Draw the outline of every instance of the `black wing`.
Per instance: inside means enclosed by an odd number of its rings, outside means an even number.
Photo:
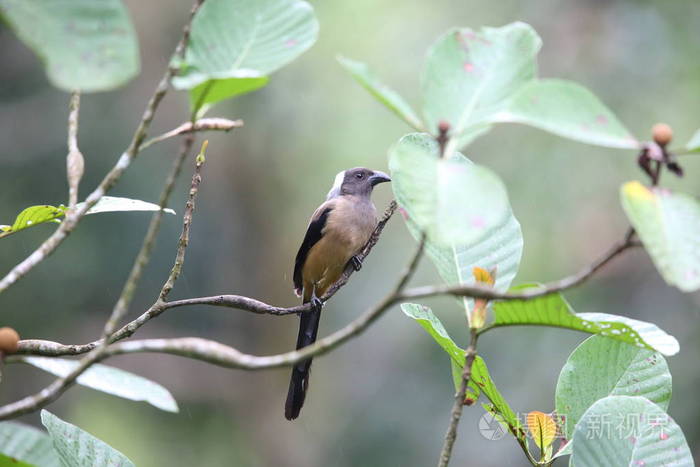
[[[327,218],[333,207],[325,207],[318,216],[313,217],[308,226],[305,236],[296,256],[293,278],[296,295],[301,295],[303,287],[302,273],[302,269],[310,250],[322,237],[322,231],[326,224]]]

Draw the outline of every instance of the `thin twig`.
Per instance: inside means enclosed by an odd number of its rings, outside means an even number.
[[[471,285],[443,285],[416,287],[405,291],[401,294],[400,299],[412,299],[423,298],[440,295],[449,295],[492,300],[529,300],[569,289],[579,285],[588,279],[613,259],[628,249],[642,245],[633,239],[634,230],[630,229],[623,240],[615,244],[602,256],[575,274],[556,281],[547,283],[540,287],[526,289],[518,292],[499,292],[489,286]]]
[[[80,91],[72,91],[69,103],[68,134],[68,142],[67,140],[68,151],[66,163],[67,169],[67,178],[69,189],[69,208],[74,208],[78,200],[78,194],[79,184],[84,172],[84,158],[78,147],[78,131],[79,121],[80,95]]]
[[[183,218],[183,228],[179,238],[175,262],[168,277],[161,290],[159,296],[158,301],[165,301],[167,297],[181,273],[184,262],[186,249],[189,243],[189,235],[196,199],[201,181],[201,169],[204,163],[204,154],[206,150],[207,142],[206,140],[202,147],[200,154],[197,158],[195,165],[195,170],[193,175]]]
[[[450,420],[438,462],[438,467],[447,467],[451,458],[453,446],[456,440],[458,427],[462,413],[468,384],[471,378],[471,374],[472,366],[477,354],[476,348],[479,335],[476,328],[471,328],[470,333],[470,343],[465,353],[465,362],[462,375],[462,378],[459,390],[455,395],[454,403],[451,412]]]
[[[144,324],[169,309],[186,306],[199,305],[208,305],[233,308],[260,314],[282,315],[295,314],[310,311],[312,305],[308,304],[286,308],[273,306],[248,297],[236,295],[218,295],[218,296],[194,298],[165,302],[159,300],[137,318],[124,326],[111,337],[110,343],[130,337]],[[22,340],[16,353],[49,356],[76,355],[88,353],[104,341],[100,340],[85,344],[67,345],[44,340]],[[392,201],[379,221],[369,240],[357,258],[362,261],[366,258],[378,241],[385,226],[396,210],[396,202]],[[347,283],[349,278],[356,270],[350,264],[341,277],[320,299],[324,302],[328,300],[342,287]]]
[[[79,361],[79,365],[68,374],[55,380],[48,386],[39,392],[2,407],[0,407],[0,420],[15,417],[25,413],[29,413],[45,406],[55,400],[73,384],[77,378],[91,366],[109,356],[108,349],[108,336],[113,335],[110,326],[115,327],[114,313],[108,321],[103,332],[103,337],[92,349],[88,354]],[[201,179],[201,169],[203,162],[198,157],[195,167],[192,183],[183,220],[183,234],[180,239],[177,256],[180,262],[179,267],[181,268],[184,255],[184,249],[187,245],[187,238],[194,208],[194,202]],[[171,286],[176,278],[172,272],[167,281]]]
[[[202,118],[193,123],[189,122],[184,123],[176,128],[153,138],[145,142],[140,146],[140,150],[142,151],[152,145],[182,134],[206,131],[222,131],[227,132],[234,128],[239,128],[244,125],[243,120],[231,120],[223,118]]]
[[[164,209],[167,205],[177,179],[181,171],[184,161],[191,150],[194,140],[194,134],[189,134],[183,139],[179,153],[175,159],[160,196],[159,201],[160,210],[153,214],[141,248],[134,262],[128,278],[114,307],[111,315],[105,326],[101,341],[113,334],[117,326],[126,313],[144,269],[148,263],[159,231]]]
[[[210,340],[198,338],[152,339],[121,342],[107,346],[102,353],[93,351],[80,361],[80,365],[66,377],[58,379],[42,391],[0,408],[0,421],[37,410],[59,397],[76,378],[91,365],[112,355],[140,352],[152,352],[173,354],[204,361],[221,366],[254,370],[292,365],[307,358],[327,353],[365,330],[390,307],[397,302],[401,291],[413,275],[423,251],[424,242],[420,242],[418,248],[401,275],[396,285],[386,297],[349,324],[332,334],[302,349],[272,356],[256,356],[244,354],[233,348]],[[17,360],[8,358],[8,362]]]
[[[589,278],[611,260],[626,250],[640,245],[635,239],[631,230],[627,234],[624,241],[615,245],[603,256],[577,273],[564,279],[547,284],[539,288],[527,289],[521,292],[503,293],[483,286],[442,286],[416,287],[403,290],[396,301],[442,295],[451,295],[494,300],[527,300],[562,291],[580,284]],[[215,296],[200,297],[155,304],[140,316],[120,329],[113,337],[112,343],[129,337],[149,320],[168,309],[186,306],[203,305],[232,308],[259,314],[281,315],[294,314],[311,310],[309,304],[285,308],[271,305],[249,297],[236,295],[219,295]],[[43,340],[22,340],[19,344],[18,353],[49,356],[76,355],[88,352],[101,342],[97,341],[86,344],[67,345]],[[322,299],[327,300],[343,285],[339,282]],[[375,242],[371,239],[363,253],[367,254]],[[384,224],[378,227],[373,237],[378,237]],[[385,215],[383,221],[391,215],[392,204]],[[348,277],[353,272],[351,267],[346,273]],[[490,327],[484,327],[479,332],[483,332]]]
[[[79,208],[70,210],[60,225],[49,238],[24,260],[11,269],[0,282],[0,292],[2,292],[28,273],[32,269],[52,253],[74,229],[90,208],[113,187],[138,154],[139,149],[145,138],[156,111],[160,103],[168,90],[170,81],[176,71],[174,68],[168,67],[147,105],[141,120],[126,151],[120,157],[117,162],[100,183],[89,195]],[[191,10],[189,19],[184,27],[183,36],[176,48],[175,56],[182,56],[187,38],[192,18],[204,0],[197,0]]]

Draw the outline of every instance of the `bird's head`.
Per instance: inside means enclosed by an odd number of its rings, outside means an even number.
[[[327,200],[337,196],[348,195],[352,195],[369,196],[372,192],[373,187],[379,183],[390,182],[391,178],[385,173],[380,171],[375,171],[361,167],[346,170],[337,174],[335,178],[334,184],[328,194]]]

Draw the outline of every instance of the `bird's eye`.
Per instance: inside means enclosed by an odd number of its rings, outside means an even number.
[[[356,176],[357,179],[362,179],[364,176],[364,174],[362,173],[357,173]]]

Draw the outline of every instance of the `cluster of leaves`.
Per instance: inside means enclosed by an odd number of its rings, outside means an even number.
[[[215,103],[260,88],[268,82],[268,75],[291,61],[310,47],[317,40],[318,24],[311,6],[302,0],[207,0],[194,17],[184,57],[176,57],[173,63],[180,71],[171,84],[176,88],[188,91],[193,115],[200,116]],[[0,15],[43,62],[50,82],[64,91],[93,92],[111,90],[123,85],[139,73],[139,49],[137,37],[125,6],[121,0],[92,1],[0,0]],[[43,410],[42,421],[49,435],[28,426],[12,422],[0,423],[0,465],[82,466],[105,465],[134,466],[125,456],[89,434]],[[78,384],[135,401],[145,401],[157,408],[171,412],[179,411],[176,402],[165,388],[140,376],[102,365],[93,365],[76,380]],[[41,205],[25,208],[11,225],[0,226],[0,238],[43,223],[60,222],[69,210],[64,206]],[[138,200],[104,196],[89,210],[88,214],[119,211],[158,211],[159,205]],[[60,377],[68,375],[80,363],[69,359],[34,357],[22,357],[21,361]]]
[[[0,422],[0,465],[39,466],[69,465],[73,466],[114,465],[126,466],[133,465],[125,456],[83,430],[62,420],[46,411],[42,411],[42,422],[48,431],[48,435],[31,427],[15,422]],[[134,401],[144,401],[159,409],[174,413],[178,412],[178,405],[168,390],[156,383],[140,376],[112,367],[96,364],[84,372],[76,381],[80,385]],[[20,361],[45,371],[59,377],[65,377],[79,365],[77,361],[68,359],[43,357],[21,357]],[[2,463],[11,458],[13,463]]]
[[[408,227],[417,241],[425,236],[426,252],[447,284],[488,285],[502,292],[509,289],[518,269],[523,247],[521,228],[512,211],[504,184],[490,169],[472,163],[458,151],[486,133],[497,123],[522,123],[559,136],[594,145],[639,151],[646,143],[639,142],[598,98],[576,82],[537,78],[536,56],[542,41],[528,24],[515,23],[498,28],[454,29],[442,35],[429,50],[422,74],[423,118],[372,73],[366,65],[343,57],[338,59],[354,78],[381,102],[418,132],[404,136],[388,151],[394,191]],[[534,299],[490,303],[491,321],[485,322],[486,302],[465,299],[463,305],[471,327],[479,333],[502,326],[531,325],[559,327],[594,334],[570,355],[558,381],[555,412],[557,420],[540,412],[531,412],[526,423],[540,451],[539,462],[530,454],[525,428],[491,380],[483,358],[474,359],[465,404],[472,404],[482,393],[489,402],[484,405],[522,445],[532,463],[550,464],[556,457],[573,453],[570,464],[579,466],[643,462],[647,465],[691,465],[692,458],[680,428],[669,417],[666,424],[651,423],[665,413],[671,393],[671,377],[662,355],[671,356],[679,351],[678,341],[654,325],[621,316],[599,313],[575,313],[559,293]],[[621,186],[621,201],[631,223],[666,282],[686,292],[700,289],[700,246],[697,233],[700,228],[700,205],[695,197],[632,181]],[[449,355],[456,389],[460,388],[466,352],[455,344],[433,312],[424,305],[403,303],[403,313],[417,321]],[[586,430],[600,416],[623,418],[616,424],[622,429],[592,437]],[[687,145],[687,151],[700,151],[700,130]],[[638,416],[638,431],[631,438],[629,434],[634,416]],[[551,446],[557,434],[563,441],[556,455]]]

